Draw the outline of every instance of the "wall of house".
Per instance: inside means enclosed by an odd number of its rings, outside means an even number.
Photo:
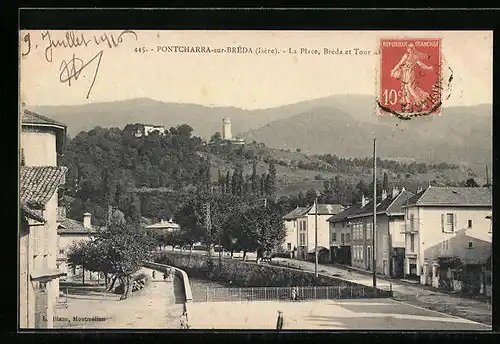
[[[20,269],[19,295],[20,305],[20,315],[19,324],[20,328],[28,328],[29,320],[28,316],[30,307],[29,304],[29,289],[30,285],[29,278],[29,226],[27,223],[26,226],[21,226],[20,233],[20,241],[19,239],[20,251],[19,263]]]
[[[317,228],[318,246],[322,246],[329,249],[330,238],[329,223],[327,220],[333,215],[317,215]],[[308,214],[307,219],[308,217],[307,224],[308,251],[315,247],[315,214]]]
[[[297,256],[299,258],[304,258],[307,253],[308,249],[308,245],[310,245],[307,227],[308,229],[307,221],[308,223],[308,216],[304,216],[304,217],[297,218],[297,245],[298,243],[297,249],[298,247]],[[304,233],[305,238],[303,239],[305,240],[304,245],[304,249],[301,244],[300,237],[301,233]],[[312,242],[314,245],[314,238]],[[302,230],[300,229],[303,228]]]
[[[81,233],[62,233],[58,235],[58,256],[65,259],[60,262],[59,269],[61,272],[65,272],[68,276],[72,275],[72,271],[68,268],[68,264],[65,262],[66,256],[67,258],[68,249],[73,243],[84,240],[90,240],[90,236],[86,233],[85,234]]]
[[[425,258],[432,259],[435,257],[425,257],[425,250],[439,244],[444,241],[449,240],[457,235],[457,231],[461,229],[467,229],[467,235],[484,241],[491,242],[491,237],[489,233],[490,220],[485,218],[491,211],[491,207],[485,207],[481,208],[475,207],[433,208],[429,207],[421,207],[420,216],[419,231],[420,235],[419,240],[419,261],[422,265]],[[441,214],[453,213],[456,218],[456,226],[453,233],[442,233],[441,228]],[[464,255],[467,248],[456,248]],[[472,220],[472,228],[468,229],[468,220]]]
[[[297,221],[295,220],[285,220],[284,222],[285,226],[286,234],[285,240],[282,246],[284,250],[288,250],[288,244],[290,244],[292,251],[296,246],[297,248]]]
[[[389,220],[389,230],[391,237],[391,243],[393,248],[406,248],[406,242],[405,244],[406,237],[404,231],[404,222],[405,224],[404,216],[391,216]]]
[[[20,144],[24,154],[25,164],[27,166],[57,166],[56,138],[55,133],[49,129],[45,130],[41,129],[40,130],[32,128],[28,129],[24,127],[21,136]]]
[[[346,222],[342,221],[343,222],[329,223],[330,241],[330,245],[328,246],[338,246],[336,245],[345,246],[350,246],[351,242],[351,231]],[[344,237],[344,241],[342,244],[342,233]],[[335,236],[333,234],[335,233]]]

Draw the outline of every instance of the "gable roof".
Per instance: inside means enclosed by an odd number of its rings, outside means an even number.
[[[43,126],[52,127],[64,130],[66,130],[66,125],[39,114],[30,110],[25,109],[22,113],[21,120],[21,124],[24,126]]]
[[[283,220],[293,220],[303,215],[307,209],[306,207],[298,207],[294,209],[293,210],[282,217]]]
[[[20,171],[20,196],[21,204],[26,204],[29,208],[34,209],[47,203],[61,184],[62,185],[65,181],[66,167],[50,166],[21,166]]]
[[[334,215],[339,213],[344,210],[344,206],[340,204],[317,204],[317,214],[320,215]],[[315,205],[312,205],[306,209],[306,211],[304,215],[307,214],[315,214]]]
[[[84,227],[83,223],[74,219],[66,218],[64,219],[63,219],[58,223],[58,227],[57,232],[59,234],[90,234],[89,235],[96,232],[97,231],[95,227],[88,228]]]
[[[330,217],[327,221],[330,222],[340,222],[345,220],[351,215],[357,212],[361,207],[361,205],[357,204],[355,204],[340,212]]]
[[[410,198],[408,202],[408,206],[492,206],[492,198],[491,189],[484,187],[441,187],[429,186],[429,187],[416,195]]]
[[[376,213],[379,214],[396,215],[404,213],[402,207],[414,194],[404,189],[394,197],[387,197],[379,202],[376,207]],[[349,215],[349,218],[353,218],[369,216],[373,216],[373,211],[374,203],[371,199],[364,207],[360,207],[356,212]]]

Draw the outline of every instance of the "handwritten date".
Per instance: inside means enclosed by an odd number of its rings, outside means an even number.
[[[63,60],[60,66],[60,79],[61,83],[67,83],[70,87],[72,84],[72,80],[78,80],[83,70],[93,62],[97,60],[97,64],[95,68],[93,78],[87,94],[86,99],[90,98],[89,97],[96,79],[99,69],[103,53],[103,49],[91,59],[85,63],[81,58],[77,58],[74,53],[71,59],[67,61]]]

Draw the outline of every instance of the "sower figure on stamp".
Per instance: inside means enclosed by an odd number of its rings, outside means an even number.
[[[283,322],[284,324],[283,318],[282,311],[279,311],[278,309],[278,316],[277,320],[276,329],[277,330],[279,331],[283,329]]]
[[[428,55],[416,50],[413,44],[409,44],[406,52],[398,63],[391,71],[391,76],[401,81],[401,104],[403,108],[416,110],[423,109],[427,106],[427,99],[429,98],[429,94],[416,85],[416,69],[417,65],[426,70],[432,70],[434,67],[425,65],[421,60]]]

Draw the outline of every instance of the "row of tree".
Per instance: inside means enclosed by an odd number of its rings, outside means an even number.
[[[220,169],[218,172],[218,179],[217,184],[222,193],[226,194],[239,195],[239,196],[248,194],[259,195],[267,195],[271,196],[274,195],[277,189],[277,173],[274,161],[270,161],[268,173],[257,174],[257,163],[253,162],[253,167],[252,174],[245,176],[243,173],[243,168],[240,163],[232,173],[229,169],[225,176]]]
[[[174,216],[174,221],[180,225],[181,231],[173,232],[150,231],[150,235],[155,238],[158,246],[189,246],[192,250],[194,243],[202,243],[208,248],[213,248],[215,244],[219,245],[232,253],[236,251],[243,251],[244,255],[248,252],[256,252],[259,258],[266,252],[277,250],[283,242],[286,235],[282,217],[289,207],[272,198],[260,198],[254,195],[211,194],[201,193],[191,198],[180,207]]]

